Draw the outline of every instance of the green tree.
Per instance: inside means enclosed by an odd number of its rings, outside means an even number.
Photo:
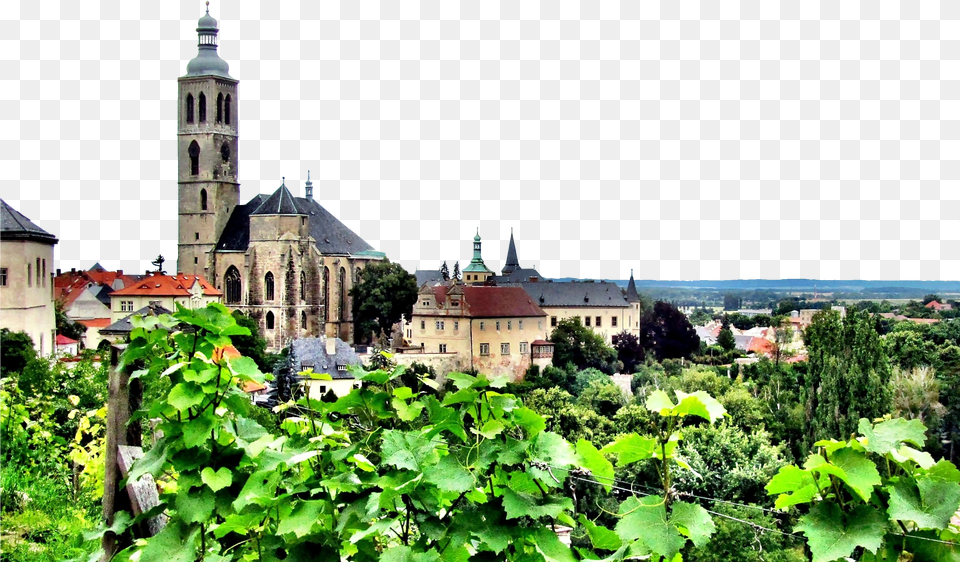
[[[809,355],[805,391],[808,427],[806,443],[808,447],[817,441],[836,435],[849,435],[856,431],[858,420],[863,417],[870,419],[881,417],[891,411],[890,367],[883,343],[868,313],[850,310],[842,320],[837,310],[826,310],[815,314],[811,324],[804,332],[804,340]]]
[[[717,344],[726,351],[732,351],[736,346],[735,336],[729,326],[723,326],[720,331],[717,338]]]
[[[442,278],[444,281],[448,281],[450,278],[450,272],[447,265],[445,260],[439,270]]]
[[[409,318],[412,313],[413,306],[417,299],[418,289],[415,277],[404,270],[399,264],[386,261],[372,262],[362,270],[361,280],[350,289],[355,327],[355,342],[359,343],[369,340],[371,333],[379,337],[384,334],[389,334],[394,324],[398,322],[405,316]]]
[[[3,327],[0,331],[0,372],[4,378],[12,373],[22,373],[29,362],[37,358],[37,354],[31,337],[24,331],[13,332]]]
[[[554,344],[553,366],[564,367],[570,362],[578,369],[594,368],[607,374],[613,374],[616,370],[617,352],[605,344],[603,337],[582,325],[579,317],[572,317],[560,321],[548,340]]]
[[[620,409],[626,405],[627,401],[620,387],[611,381],[608,376],[605,380],[597,379],[591,380],[578,398],[578,403],[584,406],[606,418],[613,418]]]
[[[643,347],[653,353],[658,361],[670,358],[687,358],[699,349],[700,341],[693,327],[685,315],[674,306],[662,301],[657,301],[653,306],[646,310],[641,318],[640,329],[640,342]]]
[[[729,311],[736,310],[740,309],[742,301],[741,297],[734,293],[725,293],[723,299],[723,306],[724,310]]]
[[[922,302],[923,305],[926,305],[930,303],[935,301],[940,302],[941,300],[940,296],[935,294],[928,294],[923,297]]]
[[[612,343],[614,348],[617,352],[617,358],[623,365],[623,372],[629,374],[635,372],[637,365],[643,362],[645,357],[645,351],[641,345],[637,336],[626,331],[623,331],[612,336]]]
[[[268,372],[272,372],[272,365],[269,366],[266,355],[266,340],[259,334],[259,322],[238,310],[234,310],[232,315],[237,325],[245,328],[249,331],[249,335],[235,335],[232,339],[233,345],[243,356],[248,357],[254,360],[262,371]]]
[[[55,317],[57,333],[78,341],[81,341],[86,331],[86,326],[69,318],[64,311],[62,302],[59,300],[55,300]]]
[[[462,276],[459,265],[459,261],[456,261],[454,266],[453,273],[452,275],[454,279],[459,280],[461,280]]]

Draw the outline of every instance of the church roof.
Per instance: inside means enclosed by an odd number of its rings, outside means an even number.
[[[571,282],[540,282],[536,283],[523,283],[519,284],[540,307],[551,307],[574,308],[589,307],[593,308],[602,307],[625,307],[629,306],[619,287],[613,283]]]
[[[328,255],[368,255],[372,257],[379,257],[372,247],[335,217],[315,200],[292,196],[287,188],[282,186],[270,196],[259,194],[244,205],[239,205],[235,208],[223,231],[216,247],[217,251],[246,251],[249,244],[250,216],[254,214],[260,215],[273,214],[292,214],[309,216],[309,235],[314,238],[317,249],[322,253]],[[291,211],[295,208],[296,212],[277,212],[280,211]]]
[[[0,198],[0,238],[7,240],[21,239],[22,240],[31,240],[53,244],[58,242],[57,238],[35,224],[29,219]]]
[[[530,282],[531,278],[535,278],[535,282],[544,280],[537,270],[532,268],[519,268],[519,267],[503,275],[493,277],[494,282],[498,284],[517,283],[523,283]]]

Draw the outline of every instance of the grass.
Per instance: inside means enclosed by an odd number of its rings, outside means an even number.
[[[70,475],[57,468],[28,470],[15,464],[5,463],[0,470],[0,509],[2,513],[0,524],[0,559],[7,561],[51,562],[85,557],[86,553],[96,549],[97,545],[83,540],[83,533],[92,530],[100,520],[100,505],[84,493],[75,494],[70,485]]]

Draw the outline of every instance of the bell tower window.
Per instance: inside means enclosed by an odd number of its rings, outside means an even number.
[[[194,99],[191,93],[187,94],[185,107],[186,119],[186,123],[190,124],[194,123]]]
[[[228,143],[224,142],[222,145],[220,150],[222,159],[225,162],[229,162],[231,154],[231,151]]]
[[[201,210],[202,210],[206,211],[208,207],[207,202],[207,193],[205,189],[201,189],[200,196],[200,202]]]
[[[200,148],[198,143],[194,139],[191,143],[188,150],[188,154],[190,158],[191,175],[199,175],[199,162]]]
[[[268,272],[265,277],[265,300],[271,301],[274,300],[275,287],[274,286],[274,277],[272,272]]]
[[[206,122],[206,101],[205,96],[203,92],[201,92],[198,97],[198,121],[202,123]]]
[[[231,123],[231,96],[232,95],[228,94],[225,99],[224,108],[224,123],[228,125]]]
[[[218,93],[216,105],[216,122],[221,123],[223,119],[223,102],[224,98],[222,93]]]

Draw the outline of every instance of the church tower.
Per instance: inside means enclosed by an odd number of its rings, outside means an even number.
[[[213,251],[233,210],[239,203],[238,162],[238,81],[229,76],[229,66],[217,53],[218,22],[209,14],[209,2],[207,2],[207,13],[198,20],[198,55],[188,63],[186,74],[178,79],[178,202],[179,224],[177,271],[189,274],[202,274],[214,284]]]

